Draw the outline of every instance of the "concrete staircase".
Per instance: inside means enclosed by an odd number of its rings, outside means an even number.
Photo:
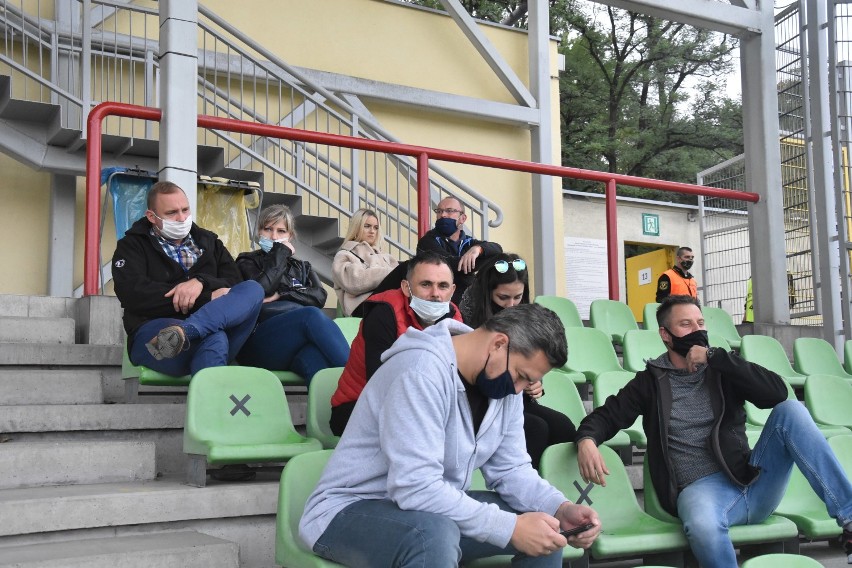
[[[120,369],[123,338],[118,301],[110,296],[73,299],[0,295],[0,520],[0,566],[50,567],[93,566],[113,567],[158,566],[265,567],[274,565],[274,527],[278,485],[276,474],[260,474],[254,482],[225,484],[211,481],[206,489],[192,488],[183,483],[186,460],[181,448],[185,407],[180,397],[152,397],[156,403],[124,404]]]

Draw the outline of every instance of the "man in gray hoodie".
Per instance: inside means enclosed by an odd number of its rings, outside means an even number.
[[[409,328],[382,357],[384,362],[362,392],[346,429],[306,507],[300,523],[300,537],[316,554],[348,566],[453,566],[482,557],[505,554],[519,555],[517,566],[561,566],[561,549],[567,544],[588,549],[601,529],[598,517],[590,507],[572,504],[557,490],[537,475],[525,450],[521,392],[527,384],[539,381],[551,368],[563,365],[567,357],[564,330],[556,314],[534,303],[504,310],[475,330],[449,319],[421,331]],[[491,492],[469,491],[473,471],[479,468]],[[591,528],[567,539],[559,532],[588,524]]]

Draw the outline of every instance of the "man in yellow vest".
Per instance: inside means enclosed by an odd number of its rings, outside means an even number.
[[[677,251],[675,265],[670,269],[664,272],[658,279],[658,285],[656,293],[656,302],[662,302],[662,300],[670,295],[685,295],[693,297],[697,299],[697,284],[693,276],[689,271],[693,264],[694,260],[694,255],[692,249],[688,247],[680,247]]]

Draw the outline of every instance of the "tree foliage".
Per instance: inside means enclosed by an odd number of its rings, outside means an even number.
[[[697,172],[742,152],[742,126],[741,103],[724,96],[724,83],[732,68],[732,53],[737,47],[736,39],[726,35],[582,0],[551,0],[551,33],[561,38],[560,52],[565,56],[565,70],[560,77],[560,110],[563,165],[631,175],[694,183]],[[465,8],[476,18],[523,27],[526,23],[526,2],[514,0],[460,0]],[[695,198],[668,193],[620,188],[619,193],[666,200],[694,202]],[[591,191],[602,191],[601,184],[566,180],[566,187]],[[411,0],[417,4],[442,9],[440,0]]]

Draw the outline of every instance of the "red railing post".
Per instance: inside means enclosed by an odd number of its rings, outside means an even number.
[[[610,179],[606,184],[606,192],[605,196],[607,240],[607,259],[609,294],[610,300],[619,300],[618,256],[617,221],[616,194],[616,183],[615,179]]]
[[[430,206],[431,202],[430,197],[429,158],[428,153],[422,153],[418,155],[418,168],[417,172],[418,186],[418,194],[417,198],[418,206],[418,237],[423,237],[430,229],[431,223]]]

